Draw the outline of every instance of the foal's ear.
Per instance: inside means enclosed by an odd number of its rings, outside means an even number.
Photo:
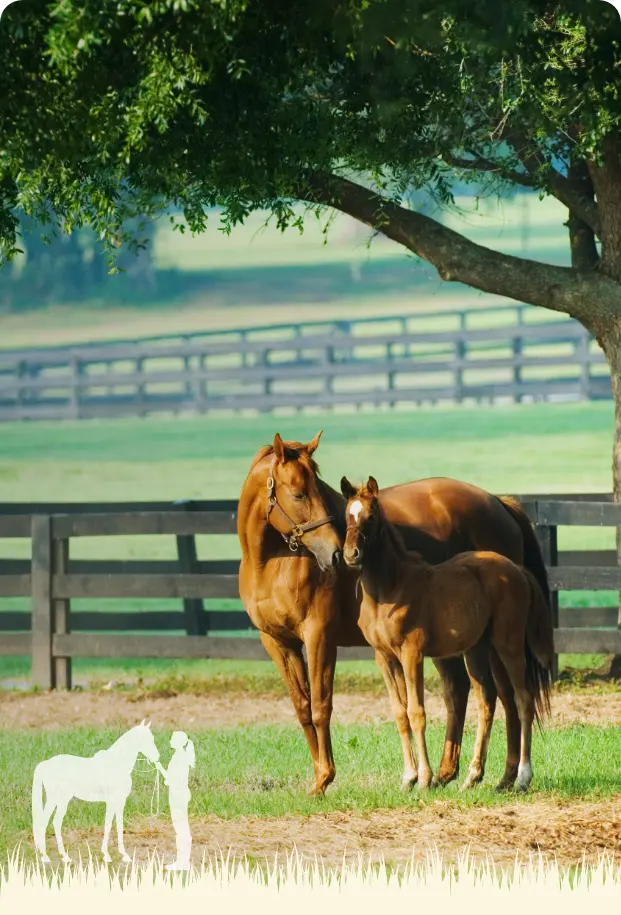
[[[368,480],[366,487],[369,494],[374,497],[378,497],[379,489],[378,484],[374,477],[370,476]]]
[[[344,497],[348,500],[352,498],[356,494],[357,490],[348,480],[344,475],[341,480],[341,491]]]
[[[319,444],[323,431],[324,430],[320,430],[317,434],[312,440],[306,447],[306,449],[309,455],[312,455],[317,448]]]

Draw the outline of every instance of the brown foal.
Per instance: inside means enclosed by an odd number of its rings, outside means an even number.
[[[241,549],[239,584],[241,599],[254,625],[259,629],[262,643],[283,677],[308,743],[314,767],[314,783],[310,793],[322,794],[335,776],[330,727],[337,646],[363,646],[367,644],[358,622],[361,601],[356,589],[357,575],[340,561],[345,535],[345,499],[320,478],[314,458],[321,432],[310,443],[284,442],[279,435],[256,455],[241,491],[238,512],[238,533]],[[419,551],[430,563],[439,563],[464,550],[493,549],[530,568],[547,590],[546,571],[535,534],[526,515],[514,501],[489,494],[477,487],[447,478],[429,478],[381,490],[380,501],[387,518],[397,526],[408,548]],[[443,785],[457,777],[468,695],[470,686],[462,656],[433,661],[442,678],[447,715],[445,747],[437,779]],[[504,778],[508,786],[517,778],[520,748],[520,723],[510,683],[500,665],[498,687],[507,722],[507,766]],[[396,688],[405,690],[401,672],[394,668]],[[415,780],[415,774],[406,772],[405,787]]]
[[[549,711],[553,633],[550,617],[545,611],[545,598],[534,576],[505,557],[491,551],[465,552],[433,567],[417,553],[407,551],[395,528],[390,524],[380,506],[378,484],[372,476],[365,485],[356,490],[344,476],[340,484],[346,501],[347,530],[343,554],[346,564],[360,573],[362,599],[359,624],[367,641],[375,650],[377,663],[383,673],[403,745],[412,773],[416,772],[419,787],[428,788],[433,778],[426,747],[423,667],[424,657],[443,658],[463,654],[478,705],[478,727],[472,762],[463,790],[482,781],[493,720],[495,698],[490,665],[490,651],[494,651],[507,672],[516,700],[521,729],[520,754],[516,790],[526,791],[532,779],[531,746],[533,718]],[[402,669],[406,687],[406,697],[395,688],[391,668],[397,663]],[[412,754],[411,731],[416,737],[418,768]]]

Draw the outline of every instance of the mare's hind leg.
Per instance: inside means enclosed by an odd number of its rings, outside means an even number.
[[[512,788],[517,778],[520,758],[521,724],[514,696],[513,686],[505,668],[493,646],[490,652],[491,667],[499,698],[504,708],[506,723],[507,755],[504,774],[496,787],[495,791],[503,791]]]
[[[57,804],[53,819],[54,830],[59,853],[64,863],[70,863],[71,860],[65,849],[62,838],[62,824],[68,805],[68,799],[62,798]]]
[[[278,641],[266,633],[262,632],[259,637],[265,649],[276,665],[289,692],[292,703],[305,735],[312,759],[316,785],[318,774],[318,747],[317,734],[312,719],[310,689],[307,668],[302,653],[302,643],[294,644],[285,644]]]
[[[505,667],[512,684],[521,725],[520,758],[516,786],[517,791],[526,791],[532,779],[531,749],[533,724],[535,708],[534,698],[526,687],[526,663],[524,653],[518,654],[498,648],[498,654]]]
[[[404,771],[402,779],[402,788],[407,791],[416,783],[418,776],[417,767],[412,744],[412,733],[407,708],[407,689],[401,664],[396,657],[385,655],[382,651],[375,650],[375,656],[376,662],[382,673],[388,692],[393,713],[401,739],[404,762]]]
[[[447,712],[447,721],[443,756],[436,776],[433,781],[434,785],[445,785],[456,779],[459,773],[459,765],[462,741],[470,686],[470,682],[462,656],[452,658],[434,659],[433,662],[442,679],[444,700]]]
[[[122,860],[126,863],[131,863],[131,859],[128,854],[124,846],[123,825],[123,821],[126,798],[121,798],[117,804],[115,810],[115,814],[117,833],[117,841],[119,852],[122,856]]]

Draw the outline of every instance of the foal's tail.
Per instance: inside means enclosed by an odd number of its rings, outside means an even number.
[[[535,701],[535,715],[538,725],[542,728],[543,718],[550,715],[550,700],[552,685],[552,662],[554,651],[552,618],[548,603],[536,578],[529,570],[523,569],[530,586],[530,596],[527,620],[525,653],[526,663],[526,684]]]

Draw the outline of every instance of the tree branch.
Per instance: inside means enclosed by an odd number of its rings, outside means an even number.
[[[594,197],[584,193],[580,182],[564,176],[545,161],[543,157],[537,152],[535,143],[524,133],[520,131],[507,131],[504,138],[511,145],[527,171],[531,175],[542,170],[543,186],[547,187],[552,195],[562,203],[588,226],[599,239],[601,235],[601,225],[599,213]]]
[[[460,282],[479,290],[569,314],[576,319],[621,316],[621,285],[596,271],[585,272],[574,268],[560,267],[500,253],[475,243],[431,218],[404,208],[358,184],[336,175],[312,172],[297,187],[295,196],[310,203],[330,206],[357,219],[407,248],[434,266],[443,280]]]
[[[471,159],[467,159],[451,154],[443,153],[441,157],[444,162],[453,168],[467,170],[472,170],[496,173],[502,178],[519,185],[531,188],[535,187],[534,179],[530,175],[517,172],[511,169],[506,170],[499,164],[479,156],[475,156]]]

